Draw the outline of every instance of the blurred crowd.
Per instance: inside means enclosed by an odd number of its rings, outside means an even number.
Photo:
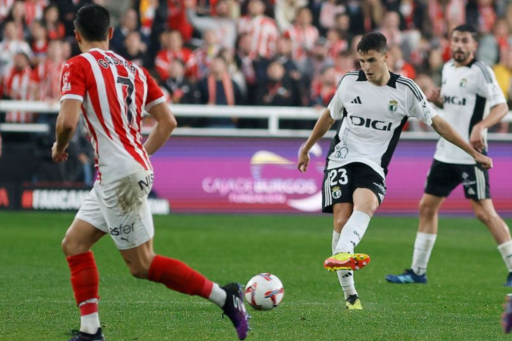
[[[327,105],[344,73],[358,68],[355,47],[364,32],[380,31],[387,37],[390,48],[389,66],[392,71],[414,79],[425,90],[440,85],[442,65],[451,58],[448,33],[456,26],[465,22],[477,28],[480,34],[477,58],[494,68],[500,86],[508,99],[512,99],[512,0],[135,0],[129,1],[93,0],[109,9],[115,30],[110,46],[113,51],[147,68],[159,82],[170,103],[220,105],[303,106],[321,107]],[[0,94],[3,99],[58,101],[60,94],[59,84],[60,70],[67,59],[79,53],[74,37],[72,22],[77,10],[89,0],[0,0]],[[180,120],[182,126],[255,128],[264,127],[266,121],[229,119],[192,119]],[[41,119],[35,114],[24,112],[9,112],[0,119],[9,122],[33,122]],[[493,128],[498,131],[508,132],[508,123]],[[301,122],[294,122],[291,128],[304,128]],[[420,126],[412,126],[408,129],[427,129]]]

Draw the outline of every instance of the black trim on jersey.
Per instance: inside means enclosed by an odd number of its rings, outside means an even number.
[[[470,136],[472,131],[473,127],[483,119],[484,112],[486,104],[486,98],[478,95],[476,95],[476,99],[473,114],[472,114],[469,126],[468,136]]]
[[[407,78],[400,77],[397,81],[400,84],[406,85],[411,90],[418,101],[420,102],[424,99],[423,98],[421,94],[421,90],[420,90],[415,82]]]
[[[386,151],[383,155],[381,159],[381,166],[384,170],[384,174],[387,175],[388,170],[387,168],[391,160],[393,154],[396,148],[400,136],[404,126],[409,118],[406,115],[402,120],[400,124],[395,130]]]
[[[343,108],[343,114],[341,119],[337,130],[335,135],[331,141],[330,147],[326,157],[326,161],[324,169],[325,170],[327,169],[329,160],[329,156],[333,153],[337,144],[340,143],[339,134],[340,131],[344,121],[348,114],[345,108]]]
[[[474,57],[466,66],[470,68],[471,68],[471,66],[477,62],[477,61]],[[452,63],[454,64],[453,60]]]
[[[396,88],[396,82],[399,78],[400,76],[391,72],[389,72],[390,74],[390,79],[389,79],[387,84],[385,85],[392,87],[392,88]],[[367,78],[363,70],[359,70],[358,78],[357,81],[367,81]]]
[[[487,66],[483,63],[479,61],[475,61],[475,63],[474,64],[479,67],[483,74],[485,79],[486,83],[492,83],[493,81],[491,74]]]
[[[358,71],[351,71],[349,72],[348,72],[344,75],[343,76],[339,82],[338,83],[336,87],[336,91],[338,89],[341,84],[341,83],[343,80],[347,75],[351,75],[355,76],[359,74]]]

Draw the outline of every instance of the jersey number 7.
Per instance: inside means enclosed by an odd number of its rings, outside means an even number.
[[[117,81],[117,83],[124,85],[122,86],[127,86],[127,95],[125,99],[126,105],[126,109],[128,124],[131,125],[134,116],[131,111],[130,107],[132,103],[132,94],[134,89],[134,85],[132,81],[129,78],[125,77],[118,76]]]

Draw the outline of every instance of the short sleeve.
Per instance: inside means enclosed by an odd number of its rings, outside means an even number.
[[[437,114],[437,113],[432,106],[428,101],[426,97],[422,91],[415,82],[409,79],[404,79],[403,83],[406,87],[408,92],[407,96],[407,100],[408,116],[414,117],[428,125],[432,125],[432,120]]]
[[[483,97],[488,101],[491,108],[499,104],[506,103],[505,96],[501,90],[494,73],[488,66],[480,62],[476,62],[475,65],[479,67],[481,71],[481,79],[477,83],[479,86],[478,90],[478,94]]]
[[[61,75],[61,102],[65,99],[74,99],[78,100],[82,103],[85,96],[86,88],[86,77],[82,62],[80,64],[80,59],[74,58],[64,65]]]
[[[148,88],[147,95],[145,105],[145,110],[148,111],[154,106],[158,104],[166,102],[165,101],[165,97],[162,91],[155,81],[154,80],[145,69],[144,71],[147,81],[147,90]]]
[[[344,107],[342,101],[342,94],[343,90],[346,86],[347,82],[346,80],[346,76],[344,76],[340,81],[340,82],[335,93],[328,106],[328,109],[330,112],[331,117],[335,120],[339,120],[343,117],[343,113]]]

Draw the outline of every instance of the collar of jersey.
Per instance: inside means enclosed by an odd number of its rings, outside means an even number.
[[[386,85],[388,86],[396,89],[396,82],[399,77],[400,77],[399,75],[392,72],[388,72],[390,73],[390,78],[387,84]],[[367,81],[367,78],[363,70],[359,70],[359,73],[357,81]]]

